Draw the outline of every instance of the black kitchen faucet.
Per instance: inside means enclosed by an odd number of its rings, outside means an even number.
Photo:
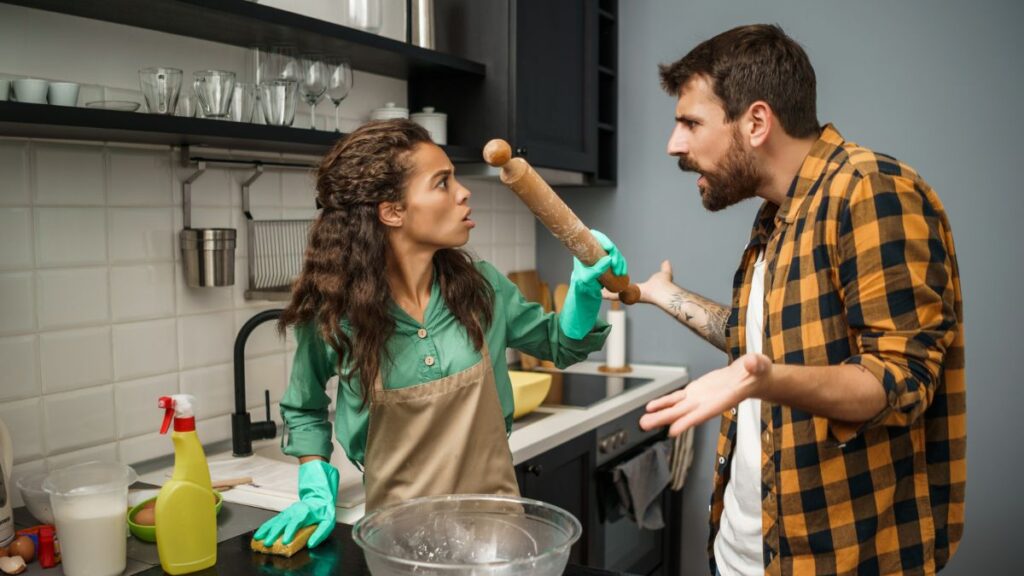
[[[245,323],[239,331],[234,344],[234,377],[235,411],[232,415],[232,451],[234,456],[248,456],[252,454],[252,441],[276,437],[277,427],[270,415],[270,407],[271,403],[269,390],[265,391],[266,421],[251,423],[246,403],[245,368],[244,350],[247,340],[253,330],[262,323],[277,319],[282,315],[283,309],[271,309],[256,314]]]

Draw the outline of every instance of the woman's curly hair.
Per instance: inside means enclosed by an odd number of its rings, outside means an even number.
[[[383,202],[403,202],[406,183],[412,169],[409,156],[417,146],[432,143],[429,134],[420,126],[407,120],[369,122],[341,139],[322,160],[317,173],[317,198],[322,209],[311,228],[301,273],[293,285],[292,298],[279,320],[278,329],[283,332],[290,326],[315,322],[321,337],[338,353],[338,371],[346,381],[354,375],[358,378],[365,408],[379,369],[390,364],[385,345],[395,330],[395,322],[389,312],[392,297],[386,274],[388,239],[386,226],[378,219],[378,205]],[[454,248],[438,250],[433,257],[434,270],[446,305],[464,327],[478,351],[482,346],[485,331],[492,321],[494,297],[493,289],[464,250]],[[350,335],[341,330],[342,321],[348,321]]]

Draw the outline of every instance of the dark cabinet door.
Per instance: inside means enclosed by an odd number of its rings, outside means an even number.
[[[555,505],[568,511],[580,521],[583,527],[583,536],[571,550],[570,563],[588,564],[589,544],[587,538],[595,518],[591,483],[594,469],[593,434],[587,433],[517,466],[516,470],[522,496]]]
[[[514,147],[533,165],[592,173],[597,169],[597,9],[596,0],[512,0],[514,32],[511,36],[512,48]]]

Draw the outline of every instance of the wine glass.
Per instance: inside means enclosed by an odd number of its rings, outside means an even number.
[[[329,99],[333,104],[335,109],[335,131],[340,133],[339,106],[348,95],[354,84],[354,80],[351,65],[347,60],[342,60],[331,64],[328,78],[326,94]]]
[[[299,82],[299,92],[305,102],[310,105],[310,113],[311,117],[310,128],[315,130],[315,112],[317,103],[323,98],[328,86],[329,68],[322,60],[314,56],[306,56],[299,61],[301,76]]]
[[[289,46],[275,46],[265,51],[259,58],[259,75],[258,82],[267,82],[277,80],[293,80],[297,82],[301,79],[301,73],[299,61],[295,49]]]

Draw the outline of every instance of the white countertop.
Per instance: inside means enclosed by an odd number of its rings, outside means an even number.
[[[651,382],[624,392],[585,408],[545,406],[515,422],[509,440],[514,463],[519,464],[600,426],[686,384],[689,380],[687,368],[650,365],[632,365],[632,372],[621,375],[636,378],[651,378]],[[280,439],[253,442],[254,457],[233,458],[229,450],[207,454],[213,480],[241,476],[253,476],[256,486],[239,486],[223,493],[226,501],[273,510],[282,510],[295,501],[297,490],[296,460],[282,454],[279,447]],[[345,457],[337,442],[332,462],[340,471],[337,522],[352,524],[364,515],[362,475]],[[169,475],[170,468],[161,468],[139,477],[142,481],[162,485]],[[583,362],[564,370],[573,373],[600,374],[597,362]]]

